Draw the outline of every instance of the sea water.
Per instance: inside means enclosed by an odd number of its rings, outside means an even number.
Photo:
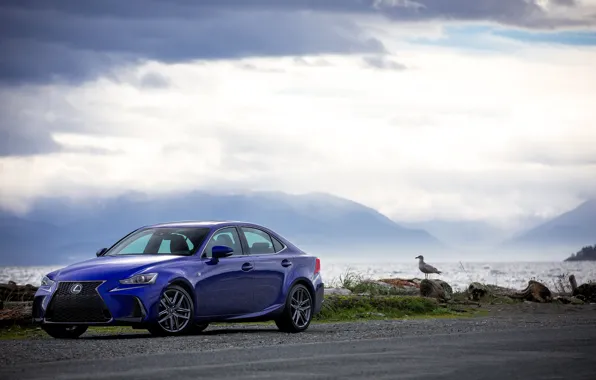
[[[561,283],[568,284],[568,275],[574,274],[579,284],[590,281],[596,281],[596,262],[463,262],[429,262],[443,273],[430,275],[431,277],[447,281],[455,290],[463,290],[473,281],[518,289],[523,289],[531,279],[542,282],[554,291],[556,284]],[[409,262],[376,260],[372,262],[348,260],[337,258],[322,259],[322,267],[321,272],[325,283],[331,286],[339,284],[342,277],[349,273],[355,274],[364,279],[397,278],[424,278],[423,274],[418,270],[418,260],[413,260]],[[42,277],[47,273],[60,268],[60,266],[40,267],[9,266],[0,268],[0,283],[11,281],[21,284],[39,285]]]

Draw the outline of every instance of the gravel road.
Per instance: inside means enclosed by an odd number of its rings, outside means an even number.
[[[596,305],[573,306],[569,305],[545,305],[530,304],[524,305],[491,306],[489,316],[455,319],[426,319],[402,321],[373,321],[353,323],[312,324],[307,332],[299,334],[284,334],[269,326],[255,325],[235,325],[211,327],[201,335],[171,338],[154,338],[142,332],[123,336],[85,334],[80,340],[68,341],[51,339],[21,340],[10,340],[0,341],[0,379],[23,378],[32,365],[47,365],[54,369],[67,368],[74,363],[93,362],[99,360],[124,360],[131,362],[161,355],[195,355],[203,357],[200,353],[240,349],[247,352],[263,348],[283,350],[290,346],[300,346],[304,344],[322,344],[391,339],[395,340],[449,335],[460,337],[468,333],[509,333],[573,327],[587,332],[596,338]],[[215,354],[225,363],[227,354],[220,356]]]

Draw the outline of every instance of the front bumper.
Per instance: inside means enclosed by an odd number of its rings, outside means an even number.
[[[120,287],[115,284],[104,281],[61,281],[49,287],[40,287],[35,296],[32,309],[33,319],[36,323],[51,324],[113,325],[120,324],[128,325],[141,324],[147,322],[149,318],[149,305],[154,303],[154,297],[147,286],[132,286]]]

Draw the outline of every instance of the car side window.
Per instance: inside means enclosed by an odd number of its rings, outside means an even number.
[[[285,245],[279,241],[279,240],[272,236],[271,236],[273,243],[274,248],[276,253],[284,249],[285,247]]]
[[[249,248],[251,254],[274,254],[276,251],[274,247],[274,244],[270,235],[263,231],[258,229],[245,227],[240,227],[247,241]]]
[[[212,258],[212,248],[215,246],[227,246],[233,249],[232,255],[242,255],[242,250],[239,236],[237,231],[235,227],[228,227],[217,231],[211,238],[207,244],[203,253],[201,257]]]

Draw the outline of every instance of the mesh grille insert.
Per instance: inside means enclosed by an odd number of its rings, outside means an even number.
[[[95,282],[60,282],[48,308],[46,319],[52,322],[82,322],[91,323],[106,322],[110,320],[111,316],[105,304],[96,289],[103,282],[97,281]],[[73,293],[74,287],[81,291]]]

